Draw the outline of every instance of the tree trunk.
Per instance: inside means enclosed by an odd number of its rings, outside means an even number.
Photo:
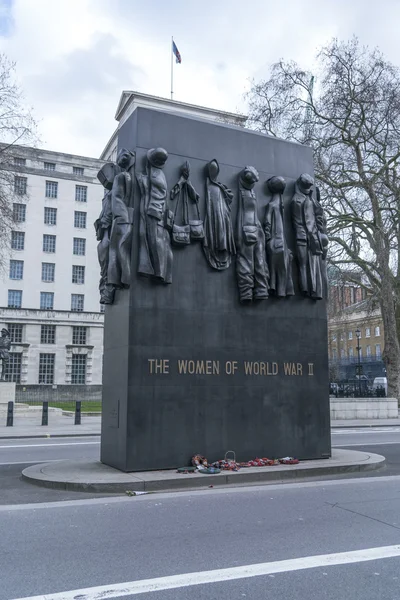
[[[381,310],[384,327],[384,347],[383,358],[386,365],[388,385],[388,396],[400,399],[400,346],[397,328],[396,310],[393,286],[387,274],[382,275],[381,302]]]

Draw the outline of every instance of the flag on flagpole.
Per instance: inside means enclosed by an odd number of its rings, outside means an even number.
[[[176,59],[176,63],[180,63],[179,64],[182,62],[181,55],[174,41],[172,41],[172,49],[174,56],[175,54]]]

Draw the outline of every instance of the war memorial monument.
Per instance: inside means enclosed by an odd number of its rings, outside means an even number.
[[[105,314],[101,462],[125,472],[175,468],[189,463],[192,455],[200,452],[214,462],[231,449],[243,461],[259,456],[277,457],[290,455],[302,459],[327,458],[331,455],[328,383],[327,326],[326,223],[313,178],[312,149],[230,125],[139,107],[119,129],[117,161],[104,165],[98,176],[105,189],[101,213],[95,224],[101,273],[100,288],[101,303],[107,304]]]

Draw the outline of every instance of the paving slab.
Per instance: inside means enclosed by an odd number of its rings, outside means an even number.
[[[82,416],[81,425],[74,425],[74,418],[69,416],[58,416],[53,418],[49,413],[49,425],[45,426],[41,426],[41,415],[33,417],[22,417],[18,418],[14,417],[14,424],[11,428],[5,425],[6,421],[0,423],[0,439],[46,438],[51,437],[99,436],[101,428],[101,416]]]
[[[400,418],[382,419],[361,419],[331,420],[331,428],[345,428],[366,427],[391,427],[400,425]]]
[[[211,486],[240,485],[250,483],[275,482],[313,477],[374,470],[385,466],[385,457],[375,454],[351,450],[332,449],[332,458],[327,459],[304,461],[296,465],[283,465],[243,468],[236,472],[223,471],[214,475],[205,475],[200,473],[180,474],[173,470],[125,473],[94,460],[64,460],[30,466],[22,471],[22,478],[30,483],[44,487],[74,491],[81,491],[105,493],[123,493],[127,491],[150,492],[197,488],[205,488]]]

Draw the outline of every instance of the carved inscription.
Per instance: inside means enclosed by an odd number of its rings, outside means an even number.
[[[185,376],[201,375],[210,376],[218,376],[222,374],[233,376],[239,373],[250,377],[275,376],[279,375],[288,376],[314,376],[314,363],[310,362],[306,364],[299,362],[284,362],[280,363],[273,361],[242,361],[230,360],[226,361],[212,360],[200,360],[178,359],[174,362],[169,359],[160,359],[153,358],[147,359],[148,365],[148,373],[152,375],[168,375],[172,372]]]

